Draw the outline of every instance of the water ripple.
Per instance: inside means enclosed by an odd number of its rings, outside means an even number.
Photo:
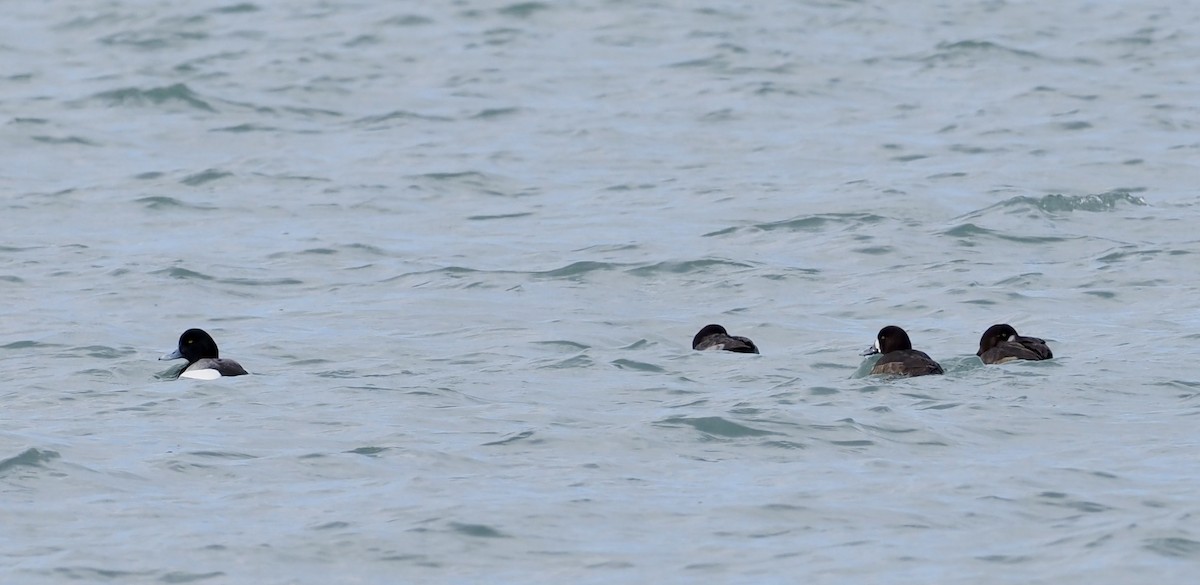
[[[960,61],[974,64],[983,61],[987,61],[989,57],[995,56],[1003,58],[1008,57],[1018,58],[1024,60],[1042,60],[1046,58],[1033,51],[1008,47],[992,41],[964,40],[955,42],[941,42],[936,45],[936,51],[931,54],[919,59],[925,62],[935,62]]]
[[[155,210],[178,209],[211,210],[218,209],[213,206],[193,204],[184,202],[176,198],[167,196],[149,196],[136,199],[135,202],[142,204],[146,209]]]
[[[503,445],[524,440],[534,436],[535,432],[531,430],[526,430],[504,438],[499,440],[485,443],[481,446],[496,446]]]
[[[480,524],[475,524],[452,522],[448,524],[453,531],[468,536],[479,538],[509,538],[509,536],[496,529],[486,525]]]
[[[582,280],[582,277],[594,272],[609,271],[624,267],[625,265],[616,263],[589,261],[578,261],[556,269],[532,273],[538,277],[561,279],[576,281]]]
[[[678,416],[667,418],[653,423],[657,426],[672,427],[686,426],[691,427],[705,435],[711,437],[737,438],[776,435],[782,434],[772,431],[758,429],[734,422],[724,418],[715,416],[709,417],[693,417]]]
[[[1145,540],[1143,545],[1146,549],[1164,556],[1175,558],[1187,558],[1200,559],[1200,542],[1191,539],[1179,537],[1169,537],[1165,538],[1157,538]]]
[[[0,460],[0,473],[5,473],[15,468],[24,467],[41,467],[45,464],[61,457],[58,452],[34,448],[30,448],[17,455],[12,457]]]
[[[1011,214],[1034,211],[1045,215],[1049,215],[1079,211],[1088,212],[1101,212],[1114,211],[1124,205],[1141,206],[1149,206],[1145,200],[1126,191],[1113,191],[1098,194],[1078,195],[1050,194],[1041,197],[1019,196],[1010,198],[981,209],[959,216],[956,220],[972,219],[996,213]]]
[[[634,370],[648,372],[657,372],[659,373],[667,371],[663,368],[653,364],[623,358],[621,359],[614,360],[610,363],[620,369]]]
[[[450,122],[454,119],[442,116],[422,114],[403,110],[398,110],[382,114],[367,116],[354,121],[355,125],[374,126],[382,124],[386,122],[400,122],[412,120],[423,121]]]
[[[983,244],[975,240],[992,239],[997,239],[1026,244],[1041,244],[1062,242],[1081,238],[1077,237],[1051,236],[1023,236],[1007,234],[1000,231],[984,228],[972,223],[965,223],[944,231],[943,235],[959,238],[961,245],[971,247]]]
[[[703,272],[716,267],[752,268],[752,264],[722,259],[707,258],[698,260],[686,261],[667,261],[639,267],[628,270],[628,273],[640,276],[655,276],[661,274],[678,274],[698,272]]]
[[[200,110],[208,112],[217,112],[214,108],[186,85],[182,83],[178,83],[167,86],[145,89],[133,87],[119,89],[102,92],[94,95],[93,99],[102,101],[112,106],[155,106],[180,104],[190,109]]]
[[[826,213],[800,217],[781,221],[755,224],[754,228],[765,231],[781,230],[792,231],[819,232],[834,229],[852,230],[881,223],[888,218],[870,213]]]

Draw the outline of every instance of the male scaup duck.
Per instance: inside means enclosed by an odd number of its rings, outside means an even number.
[[[707,350],[712,349],[743,353],[751,353],[758,354],[759,350],[750,338],[739,336],[730,336],[723,326],[716,324],[709,324],[704,327],[694,336],[692,345],[694,350]]]
[[[238,362],[231,359],[225,359],[219,358],[218,348],[215,342],[208,333],[200,329],[193,328],[184,332],[179,339],[177,348],[174,352],[161,356],[159,360],[188,359],[188,364],[178,377],[187,378],[209,380],[225,376],[235,376],[249,374]]]
[[[895,326],[888,326],[880,329],[873,347],[862,355],[883,354],[870,371],[871,375],[881,375],[918,376],[944,373],[942,367],[925,353],[912,348],[911,342],[907,334],[902,328]]]
[[[987,329],[981,337],[977,354],[985,364],[998,364],[1016,360],[1045,360],[1054,357],[1043,339],[1031,337],[1020,336],[1012,326],[1007,324],[995,324]]]

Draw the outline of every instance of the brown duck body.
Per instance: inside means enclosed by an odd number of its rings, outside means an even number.
[[[740,353],[748,353],[759,354],[758,348],[749,338],[740,336],[731,336],[723,326],[715,324],[710,324],[701,329],[693,339],[693,350],[722,350]]]
[[[883,354],[871,369],[871,375],[919,376],[935,374],[944,374],[942,367],[927,354],[912,348],[910,338],[902,328],[895,326],[886,326],[879,331],[874,345],[866,355],[877,353]]]
[[[906,350],[898,350],[883,354],[870,371],[874,375],[895,375],[912,377],[925,375],[944,374],[944,371],[940,365],[924,352],[911,349]]]
[[[1017,360],[1045,360],[1053,358],[1053,354],[1043,339],[1018,335],[1014,328],[1006,324],[997,324],[989,328],[982,336],[977,354],[985,364],[999,364]]]

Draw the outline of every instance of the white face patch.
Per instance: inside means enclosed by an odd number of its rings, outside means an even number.
[[[880,342],[877,338],[873,345],[874,350],[877,352],[882,353]]]
[[[1016,341],[1017,335],[1015,335],[1015,334],[1008,337],[1007,341],[1012,342]]]
[[[205,369],[201,370],[191,370],[183,372],[179,377],[184,378],[203,380],[213,380],[222,377],[219,371],[212,369]]]

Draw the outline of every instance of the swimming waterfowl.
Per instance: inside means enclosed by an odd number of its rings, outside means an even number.
[[[709,324],[702,328],[694,337],[692,346],[694,350],[707,350],[712,349],[743,353],[751,353],[758,354],[759,350],[750,338],[739,336],[730,336],[723,326],[716,324]]]
[[[186,331],[180,336],[176,350],[159,358],[160,360],[187,359],[189,363],[180,374],[179,378],[206,379],[214,379],[225,376],[235,376],[249,374],[236,360],[219,358],[219,351],[215,342],[208,333],[200,329],[193,328]]]
[[[1010,324],[995,324],[987,329],[982,335],[976,355],[986,364],[998,364],[1016,360],[1045,360],[1054,357],[1043,339],[1018,335],[1017,331]]]
[[[908,334],[899,326],[886,326],[880,330],[873,347],[862,355],[883,354],[870,371],[871,375],[881,375],[918,376],[944,373],[942,367],[924,352],[913,349]]]

